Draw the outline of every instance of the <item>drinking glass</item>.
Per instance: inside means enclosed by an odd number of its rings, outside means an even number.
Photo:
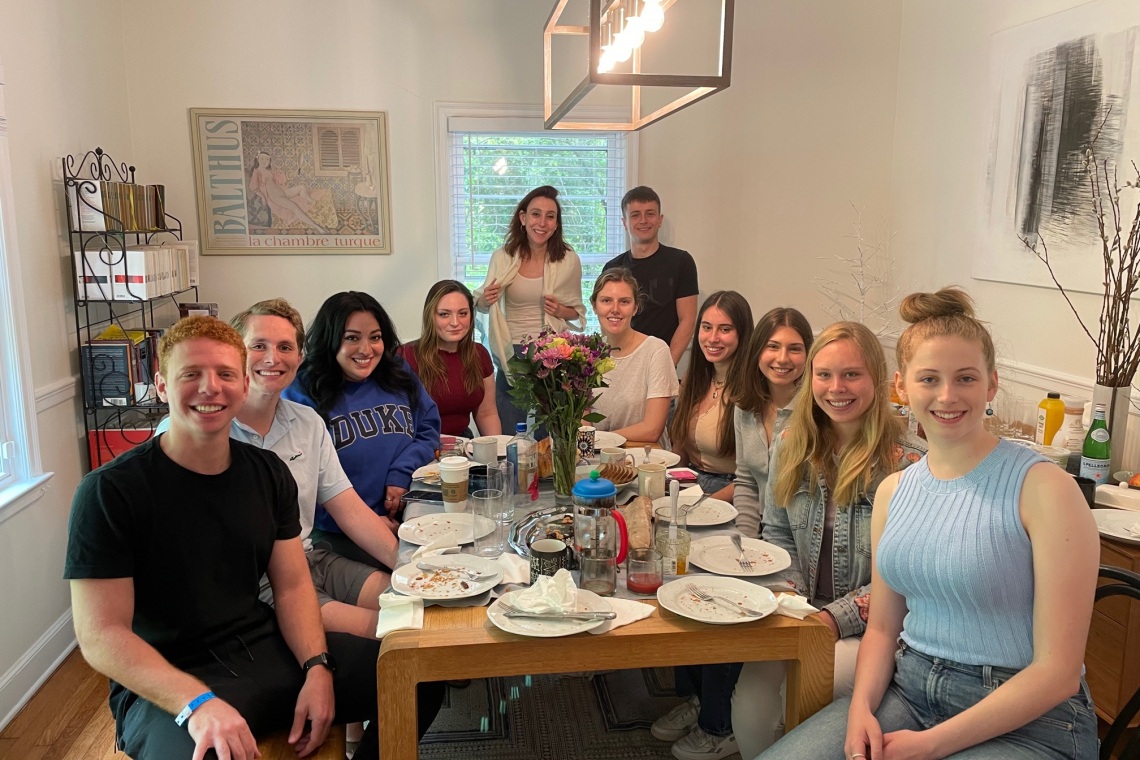
[[[603,550],[578,557],[579,567],[579,584],[582,589],[590,591],[601,596],[610,596],[615,593],[617,582],[617,562],[613,552]]]
[[[631,593],[647,595],[655,595],[657,589],[663,584],[663,556],[654,548],[641,548],[639,549],[630,549],[627,558],[627,588]]]
[[[505,551],[510,522],[502,519],[505,499],[503,489],[488,489],[475,490],[470,497],[471,510],[473,514],[475,535],[475,555],[487,558],[497,558]],[[478,535],[486,528],[488,520],[494,527],[485,537]]]

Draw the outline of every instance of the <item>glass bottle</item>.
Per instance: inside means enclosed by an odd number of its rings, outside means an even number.
[[[1110,437],[1106,421],[1106,404],[1096,404],[1092,423],[1085,438],[1082,450],[1080,476],[1094,480],[1098,485],[1108,483],[1111,457],[1111,448]]]

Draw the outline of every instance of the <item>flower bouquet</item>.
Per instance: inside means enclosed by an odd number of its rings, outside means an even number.
[[[521,356],[515,356],[508,361],[508,369],[512,382],[511,396],[521,409],[534,409],[537,423],[545,426],[552,436],[555,489],[559,503],[568,503],[577,465],[576,433],[584,420],[595,424],[605,418],[602,414],[586,412],[598,398],[594,390],[607,387],[602,376],[615,367],[608,345],[599,333],[585,335],[554,331],[546,327],[535,340],[527,342]]]

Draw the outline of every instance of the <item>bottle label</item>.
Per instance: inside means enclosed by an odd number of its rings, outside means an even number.
[[[1091,459],[1087,457],[1081,457],[1080,477],[1087,478],[1095,481],[1098,485],[1107,483],[1109,478],[1110,460],[1104,459]]]
[[[1108,430],[1103,428],[1099,428],[1094,430],[1090,433],[1090,437],[1095,441],[1102,443],[1107,442],[1110,437]]]
[[[1044,445],[1045,444],[1046,414],[1045,410],[1039,410],[1035,439],[1036,443]]]

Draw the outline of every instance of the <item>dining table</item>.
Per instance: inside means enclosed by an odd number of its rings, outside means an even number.
[[[380,697],[377,726],[382,760],[401,760],[418,757],[416,685],[424,682],[685,665],[778,660],[788,661],[785,726],[788,731],[832,701],[834,640],[830,629],[813,614],[802,620],[775,614],[752,621],[726,625],[709,624],[678,615],[659,605],[655,598],[629,593],[621,572],[616,596],[640,601],[657,608],[647,618],[597,634],[586,632],[558,638],[539,638],[512,634],[499,629],[488,619],[487,606],[425,606],[422,629],[393,631],[383,637],[377,664],[377,692]],[[537,500],[518,498],[515,505],[516,519],[555,503],[552,488],[543,483]],[[408,503],[404,519],[443,511],[441,505],[428,502]],[[693,538],[733,532],[731,524],[707,528],[689,528]],[[756,576],[745,579],[779,591],[786,588],[777,577]],[[401,540],[400,563],[407,563],[418,546]],[[462,551],[473,551],[468,543]]]

